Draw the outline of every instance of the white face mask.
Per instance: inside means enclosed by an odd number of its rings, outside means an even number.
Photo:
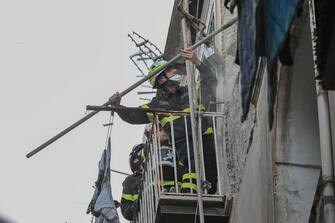
[[[176,74],[170,78],[169,79],[169,80],[180,83],[180,82],[182,78],[182,76],[178,74]]]

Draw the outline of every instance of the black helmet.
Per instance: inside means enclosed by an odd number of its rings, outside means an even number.
[[[141,169],[141,167],[145,160],[144,150],[144,146],[146,146],[142,143],[143,144],[138,144],[134,146],[129,156],[129,161],[132,172],[135,172]]]

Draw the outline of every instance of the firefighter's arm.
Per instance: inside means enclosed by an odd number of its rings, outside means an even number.
[[[215,97],[215,91],[217,83],[217,80],[216,75],[213,71],[210,64],[205,60],[201,62],[196,53],[188,48],[181,50],[181,54],[183,58],[190,61],[194,64],[195,64],[200,74],[201,92],[202,97],[208,97],[209,98],[214,95]],[[205,98],[205,102],[207,103],[206,98]]]
[[[125,110],[121,110],[117,111],[118,114],[121,119],[126,122],[132,124],[145,124],[150,123],[150,121],[146,113],[137,111],[124,109]],[[121,106],[120,104],[120,107],[124,107],[126,106]]]
[[[201,64],[201,62],[196,53],[189,48],[184,48],[186,49],[181,49],[181,55],[184,59],[189,60],[194,64],[197,66],[200,66]]]
[[[123,188],[121,202],[121,212],[124,218],[125,218],[130,221],[133,220],[134,213],[135,209],[135,204],[138,198],[138,193],[137,191],[133,191],[131,185],[132,184],[134,183],[131,176],[128,176],[123,183]]]
[[[216,94],[217,80],[216,75],[213,71],[210,64],[209,65],[208,61],[204,60],[197,68],[199,70],[200,76],[200,84],[201,100],[206,109],[209,109],[210,102],[216,100]]]
[[[205,60],[198,65],[197,64],[197,69],[199,70],[201,82],[204,84],[210,84],[215,85],[217,84],[217,80],[215,72],[214,73],[210,65],[207,60]]]
[[[122,120],[128,123],[133,124],[145,124],[150,122],[149,118],[148,120],[148,115],[142,112],[134,111],[135,110],[119,109],[121,110],[116,111]],[[117,91],[109,100],[111,104],[111,105],[123,107],[127,108],[124,106],[120,105],[121,99],[121,97],[119,93]]]

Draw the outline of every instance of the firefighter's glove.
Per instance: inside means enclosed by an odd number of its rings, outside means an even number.
[[[205,190],[209,190],[213,187],[212,186],[211,182],[208,181],[206,180],[202,182],[202,189]]]
[[[115,200],[113,200],[116,208],[118,208],[122,205],[121,204],[119,201]]]
[[[111,104],[112,105],[120,105],[121,100],[121,96],[118,91],[117,93],[116,91],[116,93],[112,95],[109,99],[109,101]]]

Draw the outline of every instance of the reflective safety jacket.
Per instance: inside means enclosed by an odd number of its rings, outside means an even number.
[[[178,86],[175,93],[167,92],[162,93],[153,98],[149,103],[139,106],[140,108],[155,109],[160,109],[176,111],[181,111],[188,112],[190,108],[189,107],[188,88],[184,87]],[[201,101],[200,101],[197,109],[209,111],[210,102],[215,100],[215,93],[216,89],[217,81],[215,73],[211,70],[210,66],[206,61],[197,67],[200,73],[200,88],[197,93],[200,94]],[[173,121],[174,127],[175,140],[179,140],[185,137],[185,122],[183,117],[176,115],[169,116],[165,115],[160,115],[159,118],[161,125],[169,135],[171,140],[171,131],[170,121]],[[154,114],[150,112],[145,113],[118,111],[119,116],[125,121],[131,124],[143,124],[153,122]],[[211,134],[211,120],[203,119],[202,125],[203,133],[206,134]],[[190,121],[188,117],[187,121],[188,129],[188,133],[191,134]]]
[[[123,183],[123,189],[121,201],[121,212],[124,218],[125,218],[130,221],[133,220],[134,215],[137,213],[138,209],[138,204],[137,206],[139,192],[140,182],[142,176],[140,173],[136,172],[131,175],[127,176]]]

